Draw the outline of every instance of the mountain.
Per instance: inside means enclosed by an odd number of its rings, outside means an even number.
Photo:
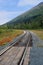
[[[39,3],[39,4],[28,11],[17,17],[7,23],[2,26],[6,26],[5,27],[7,26],[9,28],[15,28],[26,29],[30,29],[34,28],[32,29],[39,28],[43,28],[43,2]]]

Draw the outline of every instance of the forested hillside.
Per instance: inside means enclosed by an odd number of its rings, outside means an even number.
[[[9,22],[1,26],[0,28],[10,28],[23,29],[43,29],[43,2],[40,3],[36,6],[34,7],[30,10],[15,18]]]

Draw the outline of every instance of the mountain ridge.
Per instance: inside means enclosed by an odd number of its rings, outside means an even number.
[[[5,27],[7,25],[9,27],[9,26],[14,28],[16,28],[16,26],[18,26],[19,24],[21,25],[22,24],[22,27],[24,23],[28,23],[29,24],[29,22],[32,22],[32,21],[37,22],[38,21],[38,24],[40,21],[42,21],[42,25],[43,25],[43,2],[40,3],[36,6],[31,9],[28,11],[20,15],[12,20],[8,22],[6,24],[4,24]],[[22,23],[20,24],[20,23]],[[17,28],[19,28],[17,27]],[[35,24],[35,23],[34,23]],[[18,25],[17,24],[18,24]],[[21,27],[20,28],[21,28]]]

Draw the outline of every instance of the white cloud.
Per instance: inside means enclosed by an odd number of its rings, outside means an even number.
[[[12,12],[0,11],[0,25],[8,21],[12,18],[11,16],[17,12]]]
[[[0,11],[0,25],[1,25],[11,20],[17,16],[24,12],[25,11],[17,11],[13,12],[12,10],[12,12],[4,11]]]
[[[18,6],[22,6],[31,5],[35,5],[42,1],[43,0],[19,0]]]

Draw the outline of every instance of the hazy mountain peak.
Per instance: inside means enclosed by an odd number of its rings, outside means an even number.
[[[37,5],[43,5],[43,2],[41,2]]]

